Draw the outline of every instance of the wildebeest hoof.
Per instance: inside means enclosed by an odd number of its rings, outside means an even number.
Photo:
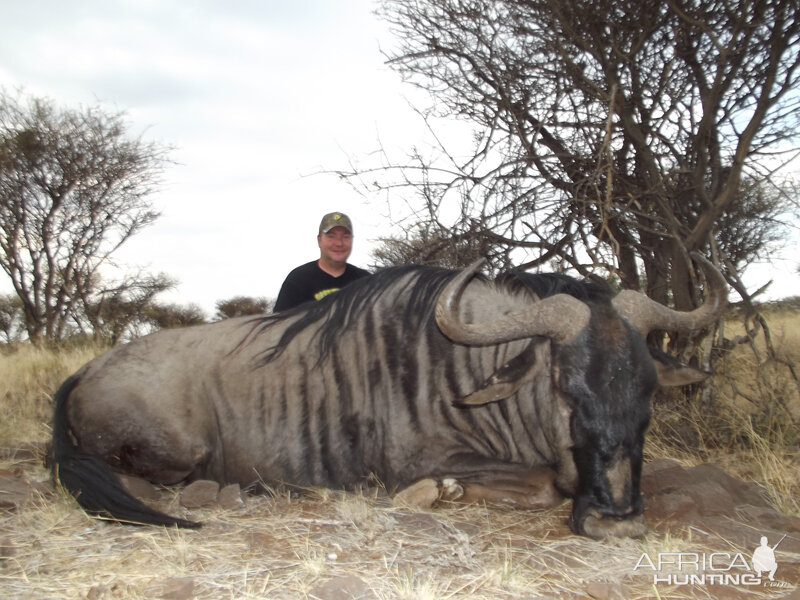
[[[464,495],[464,488],[455,478],[446,478],[442,480],[440,499],[444,501],[455,501],[461,499]]]
[[[435,479],[427,478],[418,481],[398,492],[394,497],[392,501],[393,505],[401,507],[404,506],[408,507],[429,508],[439,499],[439,485]]]
[[[603,539],[609,537],[629,537],[634,538],[642,536],[647,533],[648,530],[644,516],[640,515],[627,519],[619,519],[612,517],[604,517],[592,514],[589,514],[584,520],[582,527],[582,533],[590,537],[597,539]]]
[[[393,506],[408,506],[422,508],[430,508],[438,501],[452,502],[461,499],[465,494],[464,488],[455,478],[446,478],[439,482],[431,478],[426,478],[416,482],[394,495]]]

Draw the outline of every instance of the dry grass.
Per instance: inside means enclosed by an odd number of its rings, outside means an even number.
[[[789,365],[793,365],[795,369],[800,369],[800,312],[795,309],[782,308],[765,311],[765,319],[768,325],[774,357],[769,354],[764,335],[758,335],[752,345],[742,344],[723,355],[719,365],[720,373],[714,380],[714,386],[718,399],[727,406],[735,407],[759,418],[765,426],[773,428],[778,434],[781,421],[800,422],[800,388],[797,380],[793,378]],[[740,319],[727,322],[727,337],[734,338],[745,334],[744,322]],[[781,440],[790,444],[800,442],[800,436],[795,430],[793,439]]]
[[[377,490],[348,494],[320,489],[302,497],[286,495],[248,497],[246,508],[194,510],[190,516],[205,521],[203,529],[187,531],[163,528],[122,526],[87,517],[69,496],[62,492],[40,496],[14,510],[0,510],[0,598],[167,598],[300,598],[345,599],[347,589],[381,600],[571,598],[744,598],[781,597],[788,589],[734,589],[727,586],[653,586],[652,574],[633,570],[643,553],[731,551],[725,540],[700,540],[689,526],[674,534],[654,532],[639,540],[621,539],[599,542],[572,535],[566,525],[569,505],[538,513],[475,506],[419,511],[396,508]],[[60,353],[26,349],[0,357],[0,445],[7,447],[49,439],[50,396],[64,377],[99,350],[93,349]],[[798,497],[796,460],[791,471],[774,443],[753,443],[749,454],[720,452],[716,458],[737,473],[765,482],[778,502],[791,493]],[[711,448],[695,454],[655,440],[649,445],[648,456],[670,455],[689,465],[708,459]],[[175,491],[163,491],[162,509],[181,515]],[[24,475],[33,481],[49,477],[43,466],[23,465]],[[20,464],[0,460],[0,472],[19,470]]]
[[[779,307],[764,312],[771,340],[772,357],[765,343],[765,335],[758,336],[753,345],[740,345],[724,356],[712,384],[716,392],[717,402],[728,421],[727,429],[738,443],[732,450],[718,449],[712,454],[716,461],[741,477],[764,482],[775,505],[786,513],[800,515],[800,386],[791,368],[800,369],[800,312],[795,308]],[[727,325],[734,335],[744,335],[744,325],[741,320]]]
[[[101,352],[102,348],[98,346],[87,346],[56,350],[34,347],[30,345],[20,345],[10,349],[0,348],[0,444],[7,446],[11,443],[26,441],[34,442],[49,439],[49,425],[52,411],[51,402],[52,395],[64,379],[86,362]]]

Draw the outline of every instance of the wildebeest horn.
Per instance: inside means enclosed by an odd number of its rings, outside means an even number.
[[[435,311],[437,323],[442,332],[454,342],[472,345],[490,345],[535,336],[544,336],[559,341],[566,341],[577,335],[588,323],[591,309],[575,298],[564,294],[559,294],[534,302],[524,309],[506,315],[498,319],[484,323],[463,323],[459,315],[458,304],[462,291],[473,276],[485,262],[482,258],[462,271],[447,285],[438,298]]]
[[[628,319],[641,334],[646,336],[651,330],[662,329],[668,331],[687,332],[704,327],[712,323],[725,308],[727,301],[727,286],[724,278],[711,262],[697,252],[692,252],[691,256],[702,269],[706,280],[706,302],[693,311],[682,312],[671,309],[649,298],[644,294],[630,290],[621,291],[612,301],[617,311]]]

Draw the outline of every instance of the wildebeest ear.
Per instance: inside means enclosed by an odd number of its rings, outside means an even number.
[[[525,382],[530,380],[536,369],[535,344],[530,343],[524,351],[504,364],[481,385],[478,389],[459,400],[453,402],[453,406],[476,406],[498,401],[509,397],[515,393]]]
[[[685,365],[671,356],[658,349],[650,347],[649,349],[656,368],[659,386],[668,387],[674,387],[687,385],[704,381],[711,374]]]

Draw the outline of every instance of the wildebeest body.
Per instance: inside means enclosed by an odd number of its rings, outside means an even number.
[[[115,349],[90,362],[72,377],[58,395],[54,463],[65,465],[73,453],[96,457],[117,469],[167,484],[203,477],[227,483],[350,488],[375,476],[393,491],[424,478],[451,478],[487,486],[524,475],[537,466],[553,468],[559,489],[575,498],[573,525],[581,533],[588,514],[626,518],[640,514],[639,475],[643,437],[649,418],[649,403],[657,375],[641,334],[611,306],[611,294],[582,287],[586,307],[568,318],[587,317],[568,340],[535,335],[498,343],[453,343],[437,326],[433,311],[439,296],[455,274],[439,269],[407,268],[383,272],[355,283],[323,301],[284,314],[259,318],[244,317],[198,327],[160,332]],[[459,292],[457,318],[471,325],[489,323],[537,301],[526,274],[495,282],[473,279]]]
[[[434,326],[398,326],[405,318],[402,298],[390,297],[387,306],[373,306],[369,315],[342,327],[323,354],[319,328],[295,339],[277,356],[264,365],[264,349],[276,346],[293,317],[273,324],[244,317],[198,327],[166,331],[137,340],[95,359],[75,375],[79,381],[71,395],[67,414],[81,448],[129,471],[167,484],[189,477],[248,484],[261,480],[268,484],[350,487],[364,481],[373,472],[390,488],[406,485],[421,476],[434,475],[453,453],[471,452],[501,461],[531,464],[553,464],[559,439],[564,445],[568,431],[559,431],[557,413],[566,409],[553,402],[546,388],[535,394],[533,381],[509,402],[488,405],[477,411],[454,407],[452,401],[470,393],[500,365],[520,352],[528,343],[518,341],[488,350],[452,345]],[[537,340],[542,371],[548,373],[547,339]],[[532,413],[550,428],[528,425]],[[415,315],[412,321],[428,321],[433,315]],[[549,387],[548,378],[538,382],[540,389]]]

